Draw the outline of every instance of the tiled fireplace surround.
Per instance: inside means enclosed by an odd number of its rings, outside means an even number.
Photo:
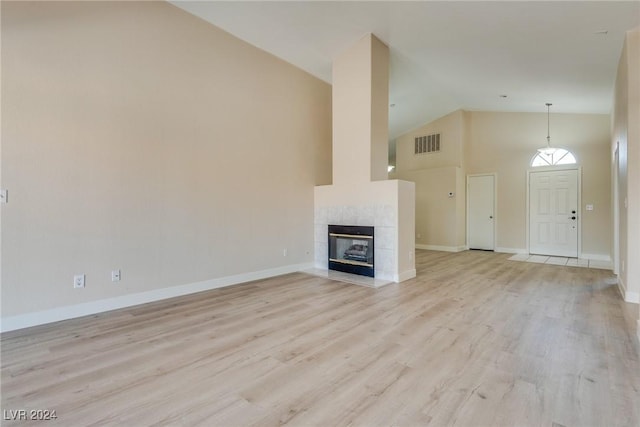
[[[410,182],[390,180],[366,183],[358,186],[320,186],[315,189],[314,237],[315,267],[321,269],[328,269],[328,224],[345,225],[374,226],[375,277],[378,279],[398,282],[415,277],[414,248],[415,213],[414,184]]]
[[[327,269],[328,239],[328,224],[367,226],[374,226],[375,240],[375,257],[374,262],[376,273],[376,277],[389,280],[393,277],[392,259],[395,258],[395,247],[394,240],[396,232],[395,220],[396,216],[394,207],[389,205],[367,205],[363,206],[341,206],[319,207],[315,209],[315,262],[316,268]]]

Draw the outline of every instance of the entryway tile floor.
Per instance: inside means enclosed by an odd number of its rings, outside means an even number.
[[[574,258],[560,257],[536,255],[524,254],[517,254],[507,259],[515,261],[528,262],[544,264],[560,265],[569,266],[611,270],[611,263],[606,261],[593,260]]]

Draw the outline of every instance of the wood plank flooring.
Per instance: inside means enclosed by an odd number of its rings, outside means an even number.
[[[420,250],[416,252],[418,277],[401,284],[393,284],[377,290],[298,273],[1,335],[2,425],[52,425],[75,426],[103,425],[304,426],[640,426],[640,364],[633,325],[636,306],[622,302],[610,271],[507,261],[509,255],[470,251],[455,254]],[[20,410],[55,410],[58,419],[46,422],[6,420]]]

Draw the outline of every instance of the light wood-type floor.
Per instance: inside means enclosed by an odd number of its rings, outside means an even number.
[[[631,426],[640,426],[640,365],[632,322],[638,308],[622,302],[610,271],[507,261],[508,255],[474,251],[455,254],[417,250],[418,278],[399,284],[393,284],[377,290],[298,273],[2,335],[2,408],[5,419],[9,410],[30,409],[56,410],[57,421],[32,424],[73,426],[112,425],[294,426]],[[28,425],[4,420],[3,425]]]

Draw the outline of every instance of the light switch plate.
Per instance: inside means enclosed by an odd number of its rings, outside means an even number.
[[[589,211],[593,211],[594,209],[594,205],[592,204],[587,204],[586,206],[586,210]]]

